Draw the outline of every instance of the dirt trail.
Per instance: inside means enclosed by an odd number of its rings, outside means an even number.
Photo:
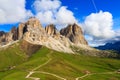
[[[83,79],[85,77],[89,75],[90,74],[86,74],[80,77],[77,77],[75,80]]]
[[[45,65],[49,63],[52,59],[49,59],[48,61],[41,65],[40,65],[37,67],[31,70],[34,71]]]
[[[48,61],[43,64],[42,64],[38,66],[33,69],[31,69],[33,70],[29,72],[25,78],[29,78],[35,80],[40,80],[40,78],[35,77],[31,77],[32,74],[36,73],[40,73],[54,76],[62,80],[68,80],[64,78],[52,73],[41,71],[35,71],[38,69],[49,63],[52,59],[50,57],[48,53],[47,57],[50,59]],[[50,55],[52,52],[51,50]]]
[[[29,72],[25,78],[28,78],[34,80],[40,80],[40,78],[36,77],[31,77],[31,75],[35,73],[39,73],[53,76],[62,80],[68,80],[64,78],[55,74],[43,71],[38,71],[36,70],[48,64],[52,59],[52,57],[51,59],[49,54],[53,53],[52,52],[52,51],[46,56],[50,59],[49,60],[42,64],[36,67],[30,71]],[[75,78],[75,80],[84,79],[85,77],[97,74],[101,75],[104,74],[113,74],[117,72],[118,71],[112,71],[114,72],[110,72],[96,73],[86,73],[85,75]]]
[[[111,72],[107,72],[99,73],[92,73],[86,74],[80,77],[75,78],[75,80],[83,79],[84,78],[90,75],[101,74],[113,74],[117,72],[115,71]]]
[[[31,69],[33,70],[29,72],[25,78],[29,78],[35,80],[40,80],[40,78],[30,77],[34,72],[35,74],[35,70],[36,70],[45,65],[49,63],[52,59],[49,59],[48,61],[43,64],[38,66],[38,67],[33,68],[35,69]]]
[[[41,71],[35,71],[35,73],[40,73],[50,75],[54,76],[62,80],[68,80],[64,78],[52,73]]]

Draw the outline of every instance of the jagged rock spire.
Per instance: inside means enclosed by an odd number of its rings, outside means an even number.
[[[75,24],[69,24],[67,27],[60,30],[60,34],[68,38],[69,38],[70,41],[76,44],[81,44],[88,45],[87,41],[85,40],[81,27],[80,29],[80,25],[79,27],[78,25],[74,23]]]
[[[47,47],[55,50],[60,51],[71,53],[75,53],[71,50],[70,46],[74,44],[74,45],[78,44],[87,45],[87,41],[85,39],[81,28],[76,24],[71,24],[69,25],[65,28],[60,30],[60,33],[57,29],[54,24],[51,24],[47,26],[44,29],[42,26],[40,22],[37,18],[33,17],[31,17],[28,21],[24,23],[20,23],[18,27],[18,28],[13,27],[9,33],[5,33],[5,36],[2,35],[2,31],[1,33],[2,37],[0,37],[0,39],[3,41],[4,40],[8,42],[18,40],[16,39],[20,40],[18,39],[23,39],[33,44],[37,44],[46,46]]]

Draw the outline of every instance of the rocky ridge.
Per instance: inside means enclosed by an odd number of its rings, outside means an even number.
[[[85,39],[81,28],[76,24],[71,24],[73,25],[69,25],[65,28],[60,30],[60,34],[66,37],[72,42],[77,45],[81,44],[88,45],[87,41]]]
[[[85,39],[83,35],[82,29],[76,24],[73,24],[69,25],[65,28],[60,30],[60,32],[59,32],[54,24],[51,24],[45,27],[46,28],[41,27],[43,26],[41,25],[39,20],[35,18],[30,18],[27,22],[23,23],[20,23],[18,27],[19,28],[13,27],[10,32],[6,33],[1,31],[0,34],[0,43],[3,44],[3,43],[6,44],[11,42],[14,41],[18,40],[23,39],[33,44],[42,45],[43,45],[49,48],[59,51],[70,53],[74,53],[72,49],[69,47],[72,45],[76,46],[76,45],[81,47],[82,48],[86,48],[86,47],[90,49],[91,49],[88,45],[86,40]]]

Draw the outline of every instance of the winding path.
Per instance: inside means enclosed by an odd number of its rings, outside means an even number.
[[[62,80],[68,80],[64,78],[52,73],[41,71],[35,71],[35,73],[40,73],[50,75],[54,76]]]
[[[75,80],[83,79],[84,78],[90,75],[101,74],[113,74],[117,72],[115,71],[111,72],[107,72],[99,73],[89,73],[88,75],[88,73],[80,77],[75,78]]]
[[[47,58],[48,56],[49,60],[42,64],[36,67],[30,71],[29,72],[26,76],[25,78],[28,78],[34,80],[40,80],[40,78],[36,77],[31,77],[32,74],[36,73],[40,73],[49,75],[53,76],[62,80],[68,80],[64,78],[55,74],[43,71],[35,71],[38,69],[49,63],[52,59],[50,57],[48,53]],[[86,73],[85,75],[75,78],[75,80],[83,79],[84,78],[91,75],[100,74],[113,74],[117,72],[118,71],[112,71],[114,72],[110,72],[96,73]],[[52,53],[52,52],[53,51],[49,52]]]
[[[49,63],[52,59],[48,57],[50,56],[48,55],[46,56],[50,59],[48,61],[43,64],[39,65],[40,66],[33,68],[35,69],[31,69],[33,70],[29,72],[25,78],[29,78],[33,80],[40,80],[40,78],[35,77],[31,77],[32,74],[36,73],[40,73],[54,76],[57,78],[61,79],[62,80],[68,80],[64,78],[52,73],[41,71],[35,71],[38,69]],[[53,51],[49,52],[52,53],[52,52]]]
[[[75,80],[83,79],[85,77],[89,75],[90,74],[86,74],[80,77],[77,77]]]
[[[35,70],[36,70],[45,65],[49,63],[52,59],[49,59],[48,61],[43,64],[38,66],[38,67],[33,68],[35,69],[31,69],[33,70],[29,72],[25,78],[29,78],[35,80],[40,80],[40,78],[30,77],[34,72],[35,74]]]

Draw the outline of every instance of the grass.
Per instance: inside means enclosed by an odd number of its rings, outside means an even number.
[[[30,79],[25,79],[25,75],[27,75],[27,72],[21,71],[17,71],[15,72],[14,72],[2,78],[2,80],[32,80]]]
[[[68,80],[75,80],[75,78],[82,76],[86,74],[86,71],[88,71],[91,73],[97,73],[108,72],[112,72],[118,70],[120,67],[120,60],[116,59],[108,58],[104,58],[92,57],[84,55],[78,54],[68,54],[60,52],[54,51],[45,47],[41,47],[37,52],[27,59],[27,56],[19,49],[19,45],[15,44],[17,45],[13,45],[13,46],[0,51],[0,61],[2,61],[2,63],[0,63],[0,69],[4,71],[0,71],[0,80],[33,80],[31,79],[27,79],[25,78],[28,73],[35,68],[43,64],[49,60],[50,59],[52,60],[47,64],[41,67],[34,71],[42,71],[54,74],[62,77]],[[81,80],[99,80],[97,79],[102,80],[119,80],[120,78],[120,74],[119,74],[113,73],[115,74],[96,74],[88,76]],[[37,77],[41,79],[42,80],[62,80],[54,76],[40,73],[35,73],[30,76],[35,77]],[[16,66],[16,67],[10,70],[5,68],[9,67],[10,66]]]
[[[94,79],[98,80],[99,77],[99,80],[120,80],[120,74],[115,74],[117,73],[113,74],[97,74],[89,76],[81,80],[94,80],[92,79],[96,80]]]
[[[22,61],[26,61],[27,57],[27,55],[25,55],[25,53],[21,51],[18,45],[20,44],[15,44],[9,47],[4,48],[1,50],[0,51],[0,62],[1,60],[0,65],[0,71],[3,71],[8,70],[14,66],[16,66],[16,65],[24,62]]]
[[[36,77],[37,77],[41,79],[42,80],[54,80],[52,79],[57,80],[62,80],[60,79],[59,79],[53,76],[44,74],[38,73],[36,73],[31,76]]]

